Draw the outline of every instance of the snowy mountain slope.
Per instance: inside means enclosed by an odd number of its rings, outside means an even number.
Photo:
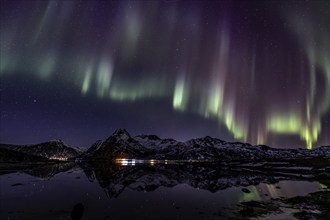
[[[87,154],[81,156],[82,158],[89,159],[99,159],[112,160],[116,158],[129,158],[152,159],[183,160],[220,160],[225,162],[228,161],[248,161],[272,159],[284,159],[304,158],[320,156],[323,157],[330,158],[330,147],[323,147],[312,150],[302,149],[279,149],[273,148],[263,145],[252,146],[251,144],[235,142],[228,142],[207,136],[202,138],[193,139],[185,142],[181,142],[171,139],[162,139],[154,135],[140,135],[133,137],[124,129],[117,129],[104,143],[98,142],[88,149]]]
[[[4,144],[0,144],[0,148],[4,148],[21,152],[31,155],[33,155],[48,158],[70,158],[78,156],[78,152],[74,149],[67,146],[63,141],[59,140],[55,140],[51,141],[38,144],[30,145],[16,145]]]

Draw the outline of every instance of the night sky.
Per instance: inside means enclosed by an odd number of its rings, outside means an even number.
[[[270,145],[276,147],[299,147],[308,148],[330,144],[330,2],[326,0],[295,1],[291,0],[259,1],[136,1],[28,1],[2,0],[0,17],[1,29],[1,103],[0,143],[27,144],[57,139],[61,139],[69,145],[87,147],[97,140],[107,138],[116,128],[125,128],[134,135],[144,133],[184,140],[208,135],[229,141],[237,141]]]

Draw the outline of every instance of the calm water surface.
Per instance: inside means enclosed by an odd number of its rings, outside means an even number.
[[[113,169],[97,170],[82,169],[78,167],[74,167],[62,172],[53,172],[48,176],[46,172],[39,176],[32,172],[14,172],[0,176],[1,190],[0,189],[1,202],[0,219],[71,219],[71,211],[76,204],[82,203],[84,207],[82,219],[219,219],[220,214],[229,210],[237,210],[237,204],[244,201],[266,201],[272,198],[291,197],[302,195],[321,190],[318,182],[282,180],[274,184],[260,183],[246,186],[246,182],[242,181],[240,175],[227,174],[217,178],[213,175],[212,179],[203,178],[203,175],[212,176],[209,169],[202,169],[200,179],[193,179],[197,174],[192,177],[184,172],[176,172],[168,174],[165,170],[158,171],[153,169],[142,172],[139,167],[133,169],[126,167]],[[242,192],[243,188],[249,189],[250,193]],[[236,180],[243,185],[231,183]]]

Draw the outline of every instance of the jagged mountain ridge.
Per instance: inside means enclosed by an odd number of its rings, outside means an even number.
[[[133,137],[124,129],[118,129],[107,139],[102,143],[100,140],[79,157],[83,159],[91,159],[112,160],[116,158],[129,158],[152,159],[183,160],[220,160],[225,162],[228,161],[249,161],[270,159],[297,158],[302,158],[320,156],[330,158],[330,147],[321,147],[313,150],[301,149],[279,149],[273,148],[263,145],[258,145],[254,146],[250,144],[237,142],[228,142],[207,136],[203,138],[192,139],[185,142],[177,141],[173,139],[162,139],[155,135],[140,135]]]
[[[162,160],[192,160],[213,161],[211,160],[226,162],[241,161],[253,161],[273,159],[291,159],[315,157],[319,157],[330,158],[330,146],[325,146],[311,150],[303,149],[279,149],[273,148],[263,145],[258,145],[254,146],[250,144],[237,142],[228,142],[207,136],[202,138],[192,139],[185,142],[177,141],[173,139],[162,139],[155,135],[138,135],[133,137],[124,129],[118,129],[108,138],[103,143],[100,139],[88,149],[82,153],[68,146],[60,140],[56,140],[32,145],[20,145],[0,144],[0,148],[13,150],[30,155],[39,156],[45,158],[78,158],[84,160],[113,160],[117,158],[157,159]]]
[[[45,142],[37,144],[29,145],[18,145],[4,144],[0,144],[0,148],[3,148],[25,153],[25,154],[37,156],[45,158],[72,158],[78,156],[79,154],[76,150],[66,145],[63,141],[59,140],[52,140],[54,141]]]

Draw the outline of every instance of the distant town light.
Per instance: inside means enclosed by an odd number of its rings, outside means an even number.
[[[69,158],[63,157],[50,157],[47,159],[54,160],[65,161]]]

